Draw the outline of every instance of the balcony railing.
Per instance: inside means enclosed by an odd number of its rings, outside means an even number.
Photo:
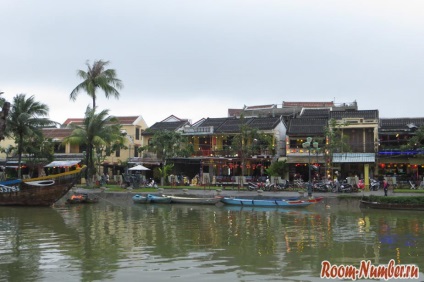
[[[240,152],[236,152],[232,150],[225,149],[221,150],[201,149],[200,150],[196,150],[193,154],[193,156],[201,156],[222,157],[236,157],[241,155],[241,153]],[[261,150],[263,151],[254,152],[248,157],[263,156],[271,156],[273,155],[271,151],[272,150]]]
[[[208,126],[206,127],[199,127],[187,128],[183,129],[183,135],[203,134],[213,134],[214,130],[213,126]]]

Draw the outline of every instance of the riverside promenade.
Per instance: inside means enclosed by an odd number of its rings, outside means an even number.
[[[261,192],[255,191],[249,191],[244,189],[238,190],[237,188],[231,189],[218,189],[214,187],[202,189],[202,188],[197,189],[193,188],[186,189],[182,187],[183,188],[170,188],[164,189],[159,188],[153,192],[148,192],[141,188],[139,189],[122,189],[122,192],[118,191],[108,192],[108,190],[99,188],[93,189],[75,188],[71,191],[79,193],[92,193],[96,194],[100,193],[129,194],[152,194],[161,193],[169,195],[184,195],[184,194],[192,196],[207,197],[221,196],[226,197],[246,197],[250,198],[255,197],[273,198],[294,197],[308,197],[307,192],[300,193],[297,191],[265,191]],[[368,195],[384,196],[384,192],[382,189],[377,191],[361,191],[353,193],[344,193],[322,192],[313,192],[312,197],[318,197],[335,198],[341,195],[358,196],[370,196]],[[389,189],[388,196],[419,196],[422,194],[416,193],[394,193],[393,190]]]
[[[165,189],[160,188],[155,191],[149,192],[144,189],[122,189],[122,191],[109,191],[106,189],[87,189],[74,187],[55,205],[62,205],[66,204],[66,200],[73,193],[89,193],[94,195],[99,198],[101,202],[115,206],[126,207],[133,205],[132,197],[137,194],[159,194],[195,197],[211,197],[220,196],[225,197],[266,199],[291,198],[297,197],[308,198],[307,192],[301,193],[297,191],[266,191],[259,193],[256,191],[252,191],[232,189],[217,189],[217,187],[202,189],[189,188]],[[324,199],[310,208],[315,210],[330,210],[333,212],[343,211],[347,210],[361,212],[359,199],[363,196],[375,195],[384,196],[384,190],[377,191],[362,191],[354,193],[334,193],[330,192],[324,193],[313,193],[312,197],[324,197]],[[412,193],[394,193],[389,189],[388,196],[419,196],[422,194]],[[353,196],[347,198],[342,196]]]

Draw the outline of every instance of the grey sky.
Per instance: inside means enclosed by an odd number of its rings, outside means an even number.
[[[75,103],[69,100],[69,93],[80,81],[76,74],[77,69],[86,69],[85,62],[101,59],[111,61],[109,67],[115,69],[125,86],[121,93],[121,99],[106,100],[101,92],[96,104],[102,109],[109,109],[112,115],[142,115],[149,126],[171,115],[196,121],[203,117],[226,117],[228,108],[241,108],[245,105],[279,104],[283,101],[313,101],[358,102],[360,109],[380,109],[380,117],[423,117],[424,69],[424,1],[360,1],[224,0],[133,0],[107,1],[79,0],[71,1],[41,0],[37,1],[1,0],[0,5],[0,89],[9,101],[18,93],[34,95],[36,100],[50,105],[50,119],[62,122],[68,117],[83,117],[85,109],[92,102],[85,93],[80,93]]]

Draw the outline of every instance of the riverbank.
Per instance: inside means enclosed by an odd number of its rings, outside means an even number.
[[[258,191],[235,190],[205,189],[163,188],[156,189],[153,191],[150,189],[122,189],[122,191],[110,191],[98,188],[94,189],[87,189],[79,187],[75,187],[59,201],[55,205],[57,206],[66,205],[66,199],[70,197],[73,193],[88,193],[99,198],[100,203],[123,207],[127,207],[133,205],[132,197],[137,194],[145,195],[150,193],[155,194],[161,193],[167,195],[202,197],[212,197],[216,196],[231,197],[264,199],[294,197],[308,198],[307,192],[300,193],[296,191],[280,191],[274,192],[266,191],[258,193]],[[322,201],[309,207],[308,210],[330,210],[333,212],[342,212],[349,210],[361,212],[360,203],[361,198],[365,196],[384,196],[384,191],[363,191],[355,193],[313,193],[312,197],[325,197]],[[414,196],[421,196],[414,193],[393,193],[393,191],[389,191],[389,196],[403,197]]]
[[[273,198],[286,197],[308,197],[307,192],[289,191],[253,191],[233,189],[218,189],[212,188],[200,189],[189,188],[191,189],[179,188],[160,188],[153,191],[144,189],[122,189],[122,191],[108,191],[108,189],[103,188],[87,189],[80,187],[75,187],[69,192],[86,193],[92,193],[97,194],[101,193],[110,194],[137,194],[160,193],[172,195],[184,195],[182,194],[201,197],[211,197],[219,195],[226,197],[250,197],[248,198],[257,197]],[[384,196],[384,190],[380,190],[378,191],[362,191],[354,193],[349,193],[315,192],[311,195],[315,197],[336,198],[340,196],[356,196],[360,197],[373,195],[378,196]],[[411,193],[395,193],[389,189],[388,196],[419,196],[423,194]]]

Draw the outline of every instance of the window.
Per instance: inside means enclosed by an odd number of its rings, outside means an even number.
[[[54,143],[54,153],[65,153],[65,145],[63,145],[60,143]]]
[[[136,140],[140,140],[140,129],[138,128],[136,128],[135,137]]]

